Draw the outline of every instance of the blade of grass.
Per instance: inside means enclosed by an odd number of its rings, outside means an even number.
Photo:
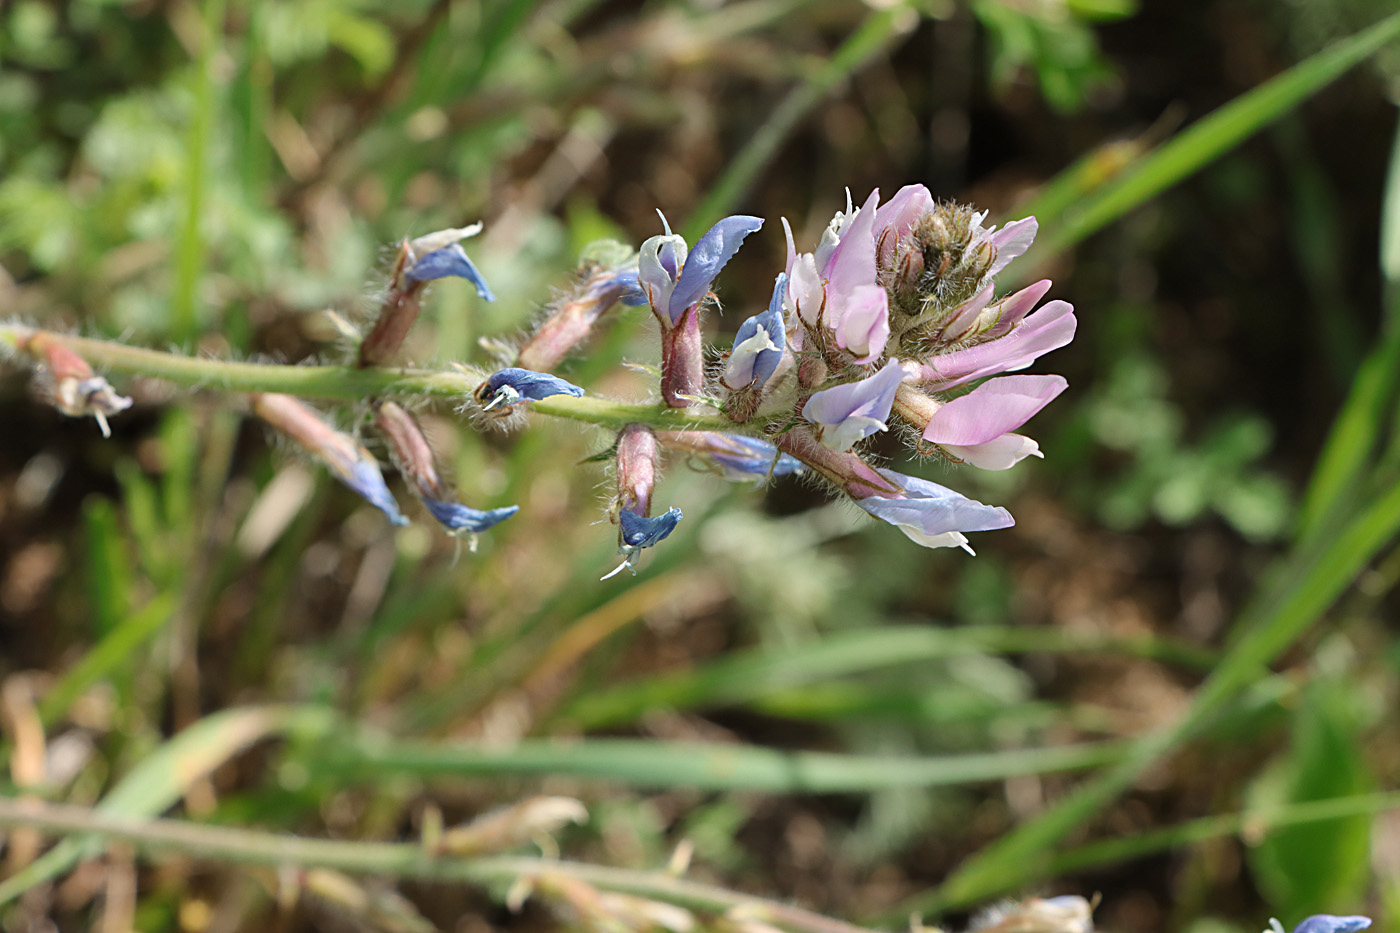
[[[580,697],[557,716],[580,728],[591,729],[632,721],[654,708],[687,709],[743,704],[780,689],[891,666],[970,654],[1013,652],[1103,652],[1169,660],[1205,670],[1214,662],[1212,653],[1157,639],[1116,639],[1086,638],[1055,630],[1012,627],[943,628],[900,626],[835,633],[818,641],[777,651],[758,649],[731,656],[692,671],[652,677]]]
[[[1129,837],[1103,840],[1071,849],[1055,856],[1046,864],[1043,877],[1057,876],[1103,865],[1115,865],[1148,855],[1222,837],[1243,834],[1255,840],[1273,830],[1310,823],[1336,820],[1400,809],[1400,792],[1359,795],[1284,805],[1265,811],[1251,811],[1207,817]]]
[[[329,712],[315,707],[258,707],[227,710],[209,716],[178,734],[142,760],[114,786],[95,809],[104,816],[142,819],[157,815],[178,801],[187,787],[247,747],[269,735],[303,729],[324,732],[332,720]],[[102,840],[89,836],[72,836],[0,884],[0,905],[8,904],[28,890],[69,870],[73,865],[102,851]]]
[[[1257,679],[1261,670],[1310,627],[1384,545],[1400,532],[1400,482],[1396,482],[1327,541],[1315,547],[1300,547],[1271,574],[1255,603],[1242,616],[1235,630],[1242,632],[1213,674],[1195,694],[1191,707],[1176,723],[1139,739],[1123,760],[1081,786],[1055,806],[997,840],[961,866],[935,890],[905,902],[890,916],[908,916],[912,911],[929,914],[978,902],[1018,887],[1044,872],[1055,844],[1095,816],[1132,785],[1149,766],[1196,733],[1242,689]]]
[[[840,83],[888,48],[896,39],[917,25],[918,15],[910,4],[898,2],[885,8],[873,11],[816,73],[792,89],[734,158],[693,213],[684,231],[685,238],[692,243],[743,198],[799,122]]]
[[[1011,776],[1095,768],[1121,759],[1126,743],[1110,742],[943,756],[914,757],[846,755],[798,751],[788,752],[749,746],[622,739],[589,739],[580,741],[526,740],[503,750],[456,743],[392,742],[380,736],[337,737],[333,745],[312,745],[302,749],[303,765],[314,778],[377,782],[399,774],[420,778],[443,777],[571,776],[614,781],[642,787],[674,787],[707,790],[754,790],[775,793],[856,793],[891,787],[923,787],[1001,780]]]
[[[133,654],[158,633],[172,617],[177,603],[177,592],[163,592],[119,623],[59,679],[40,701],[38,709],[41,720],[46,727],[51,727],[65,715],[75,700],[87,689],[123,666]]]
[[[208,183],[208,156],[215,118],[214,69],[222,34],[224,15],[224,0],[211,0],[204,7],[202,25],[194,70],[193,107],[186,146],[184,217],[176,248],[176,265],[171,297],[171,330],[173,338],[180,343],[188,343],[196,334],[198,293],[205,257],[205,244],[203,236],[203,217]]]
[[[1392,150],[1383,203],[1380,264],[1390,298],[1383,320],[1383,339],[1366,357],[1357,373],[1348,397],[1332,426],[1302,502],[1298,520],[1298,534],[1301,539],[1319,533],[1329,513],[1351,490],[1355,490],[1375,447],[1386,414],[1393,402],[1400,371],[1400,301],[1394,300],[1394,293],[1400,289],[1400,124]]]
[[[1042,234],[1035,251],[1041,257],[1056,254],[1114,221],[1211,162],[1298,105],[1400,35],[1400,14],[1393,14],[1365,30],[1327,48],[1209,114],[1143,158],[1108,178],[1104,184],[1081,201],[1078,209]],[[1021,267],[1028,270],[1036,263],[1026,260]]]

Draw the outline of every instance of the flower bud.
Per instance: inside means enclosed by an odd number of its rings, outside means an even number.
[[[39,361],[39,389],[44,398],[61,412],[71,417],[94,417],[105,438],[111,434],[107,418],[131,407],[131,398],[118,395],[106,379],[95,374],[90,365],[75,351],[49,334],[37,333],[20,343],[20,347]]]

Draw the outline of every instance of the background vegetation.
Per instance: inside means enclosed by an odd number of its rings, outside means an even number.
[[[1079,311],[1079,338],[1053,359],[1072,387],[1032,425],[1047,456],[1003,475],[958,471],[958,485],[1017,514],[1016,528],[978,540],[979,557],[924,550],[798,482],[740,489],[673,463],[664,493],[688,518],[636,576],[597,584],[616,542],[600,519],[602,471],[579,464],[609,439],[541,418],[516,435],[479,434],[441,408],[428,420],[468,502],[522,507],[469,555],[422,522],[398,530],[213,393],[186,396],[150,379],[120,382],[138,400],[111,440],[28,399],[21,367],[5,369],[0,402],[0,709],[5,727],[3,795],[355,843],[412,839],[533,794],[577,796],[591,815],[557,835],[566,857],[619,868],[658,869],[684,839],[695,847],[689,877],[894,929],[913,912],[959,927],[968,911],[1008,894],[1102,894],[1102,929],[1255,933],[1269,916],[1370,912],[1381,930],[1400,929],[1396,595],[1400,517],[1400,186],[1393,152],[1399,25],[1384,3],[1082,0],[743,0],[618,4],[602,0],[121,2],[14,0],[0,8],[0,311],[9,319],[220,358],[339,359],[328,310],[363,320],[400,237],[485,219],[470,249],[500,299],[485,305],[459,281],[436,286],[408,353],[421,364],[485,359],[479,339],[522,332],[599,237],[635,243],[657,231],[656,208],[693,234],[731,210],[770,218],[720,280],[727,307],[758,308],[783,257],[779,215],[807,242],[845,198],[916,181],[1006,219],[1037,213],[1042,240],[1008,272],[1050,275]],[[4,929],[403,929],[618,925],[556,890],[515,915],[499,904],[512,872],[470,874],[489,887],[393,880],[391,864],[365,862],[353,884],[184,848],[151,861],[76,835],[55,850],[20,829],[5,840]],[[656,333],[641,311],[627,313],[567,374],[596,391],[642,397],[648,380],[618,363],[654,361]]]

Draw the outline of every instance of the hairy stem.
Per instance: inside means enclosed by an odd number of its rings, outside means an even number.
[[[0,827],[27,827],[55,836],[83,836],[122,843],[145,855],[178,854],[213,861],[277,867],[318,868],[429,881],[459,881],[494,885],[509,884],[521,878],[570,877],[600,889],[634,895],[705,912],[722,913],[739,908],[749,918],[763,920],[800,933],[867,933],[863,928],[794,907],[659,872],[636,871],[540,858],[496,856],[465,858],[443,857],[415,843],[358,842],[298,837],[165,819],[134,820],[110,816],[88,808],[0,798]]]
[[[35,329],[15,324],[0,324],[0,347],[22,351],[36,335],[68,347],[97,368],[116,373],[154,378],[185,386],[236,392],[280,393],[298,396],[359,401],[381,396],[425,396],[460,401],[469,399],[482,380],[480,376],[461,370],[421,370],[409,368],[286,365],[219,361],[175,354]],[[589,396],[578,397],[557,396],[528,404],[535,412],[621,430],[626,424],[637,423],[670,430],[708,430],[756,434],[759,428],[737,425],[719,416],[672,409],[658,404],[620,402]]]

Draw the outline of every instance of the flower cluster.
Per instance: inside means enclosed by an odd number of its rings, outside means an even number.
[[[740,323],[730,350],[706,353],[701,330],[717,275],[765,221],[745,215],[726,217],[691,245],[667,225],[631,255],[615,252],[584,270],[576,285],[517,347],[495,344],[502,366],[486,373],[460,366],[474,390],[462,407],[482,421],[506,428],[522,422],[519,413],[536,404],[575,417],[618,425],[623,410],[639,423],[623,423],[611,451],[617,485],[607,514],[616,526],[623,567],[633,570],[638,554],[670,536],[683,518],[679,508],[652,509],[657,481],[666,458],[679,456],[732,480],[760,482],[799,471],[828,481],[860,508],[928,547],[968,546],[967,534],[1012,526],[1012,515],[931,481],[886,468],[872,459],[872,440],[885,431],[908,440],[915,455],[1000,471],[1040,452],[1035,441],[1019,432],[1023,425],[1067,387],[1060,375],[1010,375],[1072,339],[1077,321],[1065,301],[1041,302],[1051,286],[1046,280],[998,297],[995,276],[1030,246],[1038,226],[1032,217],[997,228],[970,207],[937,202],[923,185],[909,185],[882,204],[878,190],[834,215],[810,252],[800,252],[785,218],[786,258],[762,310]],[[586,390],[552,373],[620,305],[648,306],[660,329],[659,407],[582,400]],[[471,281],[483,301],[495,297],[460,242],[480,232],[480,224],[430,233],[401,243],[374,325],[358,344],[353,365],[368,369],[393,363],[418,315],[423,292],[435,280],[452,275]],[[369,415],[411,492],[450,534],[473,536],[516,514],[515,505],[479,510],[456,501],[414,416],[392,399],[368,398]],[[374,458],[354,433],[339,432],[310,407],[289,395],[250,395],[251,410],[299,443],[397,523],[404,520]],[[64,412],[104,418],[130,405],[61,340],[34,334],[22,345],[53,384],[52,400]],[[681,431],[669,408],[705,424]]]

